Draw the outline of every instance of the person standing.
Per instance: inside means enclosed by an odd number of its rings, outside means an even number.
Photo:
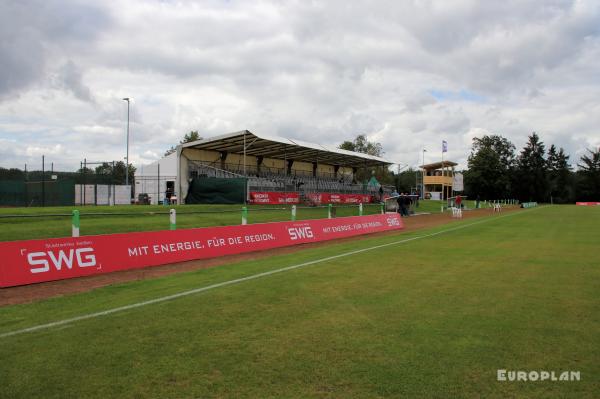
[[[402,194],[399,194],[396,198],[397,205],[398,207],[397,209],[401,216],[403,216],[402,208],[403,206],[403,202],[402,204],[403,199]]]
[[[456,208],[462,209],[462,198],[459,193],[459,195],[456,196],[455,201]]]
[[[409,193],[405,193],[404,202],[405,206],[404,207],[404,216],[409,216],[410,214],[410,209],[413,201]]]
[[[401,213],[402,216],[408,216],[407,208],[406,208],[408,203],[408,199],[406,195],[406,193],[401,193],[400,197],[400,203],[399,201]]]

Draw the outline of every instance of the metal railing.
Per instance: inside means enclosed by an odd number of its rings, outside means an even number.
[[[285,168],[270,167],[263,165],[259,168],[254,165],[248,165],[244,168],[244,164],[224,163],[224,164],[219,161],[190,161],[191,166],[190,171],[195,171],[204,166],[209,168],[231,173],[239,177],[248,176],[270,178],[313,178],[313,172],[304,170],[293,170],[288,173]],[[334,173],[319,172],[316,177],[321,179],[338,180],[342,180],[349,183],[352,175],[337,175]]]
[[[242,174],[236,173],[228,170],[224,170],[199,161],[190,161],[189,166],[189,172],[191,176],[205,177],[222,178],[241,178],[246,177]]]

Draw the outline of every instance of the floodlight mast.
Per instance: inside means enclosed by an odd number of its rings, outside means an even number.
[[[130,109],[130,98],[123,98],[123,100],[127,102],[127,121],[126,152],[126,186],[130,185],[129,184],[129,152],[129,131]],[[129,195],[131,201],[131,191]]]
[[[424,183],[425,171],[424,167],[425,163],[424,159],[425,155],[425,151],[426,153],[427,151],[424,147],[422,151],[423,156],[423,160],[422,165],[423,165],[422,170],[422,180],[421,195],[421,199],[425,199],[425,190]]]

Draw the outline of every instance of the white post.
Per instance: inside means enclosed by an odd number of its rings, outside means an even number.
[[[176,210],[174,209],[170,209],[170,218],[169,216],[170,222],[170,230],[176,230]]]
[[[243,206],[245,207],[242,207],[242,225],[247,225],[247,221],[248,211],[247,207]]]
[[[72,237],[79,237],[80,235],[80,218],[79,211],[77,210],[73,210],[72,213]]]

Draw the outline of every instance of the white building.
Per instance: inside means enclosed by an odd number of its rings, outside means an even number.
[[[174,152],[150,164],[140,166],[135,173],[135,201],[139,199],[140,194],[147,194],[151,204],[163,203],[164,199],[170,199],[172,195],[178,195],[175,191],[175,182],[177,178],[177,153]]]

